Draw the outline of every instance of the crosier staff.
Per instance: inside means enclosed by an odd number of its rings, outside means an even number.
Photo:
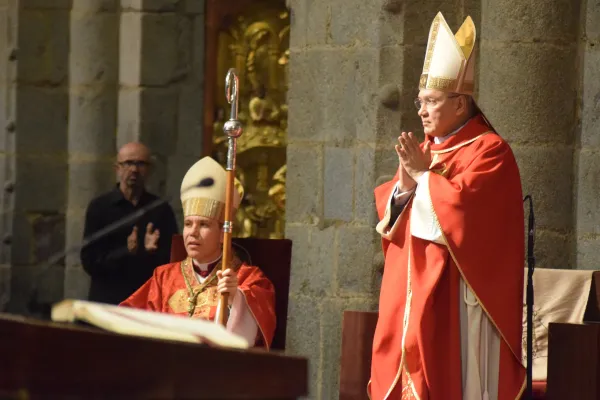
[[[228,137],[228,146],[226,172],[226,185],[225,212],[223,228],[224,233],[223,244],[222,272],[230,266],[232,257],[231,248],[233,209],[233,198],[235,178],[236,152],[237,140],[242,134],[243,128],[241,122],[237,119],[238,115],[239,80],[235,69],[230,68],[226,76],[225,88],[227,101],[231,106],[230,119],[226,121],[223,127],[223,131]],[[228,318],[228,293],[222,293],[220,296],[217,311],[216,323],[225,326]]]

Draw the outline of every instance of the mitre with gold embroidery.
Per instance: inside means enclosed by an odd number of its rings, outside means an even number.
[[[218,162],[209,157],[205,157],[198,161],[188,170],[183,179],[180,193],[184,217],[191,216],[200,216],[217,219],[221,222],[224,222],[226,189],[226,171]],[[239,182],[235,182],[238,183],[233,195],[233,209],[237,209],[243,196],[243,188]],[[199,186],[199,183],[208,178],[213,179],[213,184],[209,186]]]
[[[433,21],[430,29],[425,59],[422,73],[419,84],[419,89],[434,89],[442,91],[468,95],[472,95],[474,90],[474,78],[475,56],[474,48],[476,37],[476,30],[472,19],[468,16],[457,32],[453,34],[441,12],[438,12]]]

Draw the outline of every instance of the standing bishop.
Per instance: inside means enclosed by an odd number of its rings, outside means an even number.
[[[229,292],[229,318],[226,325],[227,329],[245,338],[249,344],[269,348],[272,340],[275,328],[275,297],[273,285],[258,267],[245,264],[234,256],[231,263],[225,271],[221,271],[223,232],[222,227],[225,215],[226,172],[216,161],[209,157],[205,157],[193,165],[185,175],[181,188],[181,198],[184,215],[183,239],[188,257],[184,261],[164,265],[156,269],[153,275],[147,282],[120,305],[142,309],[210,320],[215,320],[220,293]],[[212,186],[199,188],[198,184],[207,176],[215,180]],[[234,189],[234,211],[239,205],[242,196]]]
[[[374,338],[371,377],[368,390],[372,399],[471,400],[506,400],[519,398],[525,387],[525,369],[521,362],[524,262],[524,215],[519,171],[511,147],[493,128],[473,100],[476,27],[469,16],[454,35],[440,12],[431,25],[416,105],[426,137],[420,145],[412,132],[400,134],[396,148],[399,159],[399,168],[393,180],[376,188],[375,193],[379,222],[376,229],[382,238],[385,263],[380,299],[379,317]]]

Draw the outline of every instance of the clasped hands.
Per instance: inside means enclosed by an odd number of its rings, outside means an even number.
[[[398,143],[395,148],[399,158],[399,191],[405,192],[413,189],[416,185],[418,178],[428,171],[432,161],[430,145],[429,141],[421,148],[417,139],[412,132],[403,132],[398,138]]]

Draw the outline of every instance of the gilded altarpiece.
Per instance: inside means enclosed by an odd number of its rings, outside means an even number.
[[[212,63],[214,79],[208,89],[212,95],[209,108],[211,120],[209,129],[211,138],[209,154],[226,166],[227,138],[223,133],[223,125],[230,115],[230,107],[225,98],[225,76],[230,67],[236,68],[240,82],[239,119],[245,127],[242,136],[238,139],[236,173],[238,180],[244,185],[245,194],[234,223],[234,237],[284,238],[285,204],[287,114],[286,96],[289,55],[290,17],[284,1],[235,1],[229,2],[221,0],[221,4],[214,2],[212,6],[218,8],[211,13],[208,9],[208,19],[212,18],[213,39],[217,48],[207,48],[207,57],[212,52],[215,59],[207,59],[207,63]],[[207,65],[208,75],[211,68]],[[207,45],[211,38],[207,36]]]

